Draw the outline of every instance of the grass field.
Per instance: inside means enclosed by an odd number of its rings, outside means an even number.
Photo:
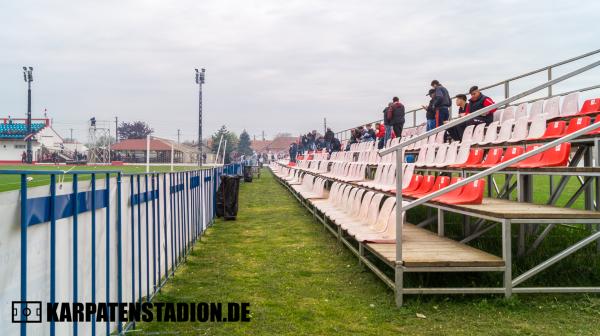
[[[108,166],[53,166],[31,165],[0,165],[0,192],[12,190],[16,190],[20,188],[20,175],[14,175],[1,174],[1,171],[12,170],[28,170],[32,171],[45,170],[53,170],[60,171],[77,170],[102,171],[109,170],[113,171],[118,170],[124,173],[140,173],[146,171],[146,165]],[[33,179],[28,182],[28,186],[32,187],[50,184],[50,175],[28,175]],[[170,172],[170,166],[150,166],[150,172]],[[179,171],[183,171],[196,169],[196,167],[188,166],[174,166],[174,170]],[[90,179],[90,175],[82,175],[79,180],[85,180]],[[66,175],[63,181],[67,182],[72,180],[71,175]],[[105,178],[101,173],[96,177],[99,179]]]
[[[408,296],[404,307],[396,309],[393,293],[367,269],[358,266],[356,258],[333,238],[269,173],[264,173],[261,178],[241,185],[240,208],[237,221],[218,221],[206,233],[174,277],[155,298],[155,302],[249,302],[253,321],[246,323],[145,323],[139,325],[136,334],[149,335],[175,334],[190,335],[562,335],[598,335],[600,331],[600,297],[595,295],[516,295],[508,300],[495,296]],[[426,276],[446,277],[445,273]],[[577,273],[572,263],[570,273]]]

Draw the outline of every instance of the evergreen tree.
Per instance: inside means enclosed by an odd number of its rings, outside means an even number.
[[[244,155],[248,156],[253,154],[253,151],[251,147],[251,143],[249,135],[246,131],[247,130],[242,130],[244,131],[240,134],[239,141],[238,149],[237,150],[240,155]]]
[[[232,159],[230,154],[234,151],[236,151],[238,146],[239,140],[236,134],[228,130],[224,124],[216,133],[212,135],[212,144],[211,148],[213,153],[217,152],[219,146],[219,142],[222,135],[222,141],[219,156],[219,160],[222,160],[222,155],[224,146],[226,141],[225,154],[225,163],[231,163]]]

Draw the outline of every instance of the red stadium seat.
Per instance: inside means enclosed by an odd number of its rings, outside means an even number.
[[[600,98],[596,98],[594,99],[590,99],[585,101],[579,113],[580,114],[596,113],[600,112]]]
[[[485,179],[480,179],[467,184],[463,188],[462,192],[456,197],[441,197],[439,201],[448,204],[482,204],[483,196],[485,188]]]
[[[524,153],[524,148],[520,146],[510,146],[512,147],[508,147],[504,154],[504,155],[500,161],[500,163],[502,163],[511,159]]]
[[[290,162],[289,161],[288,166],[296,166],[296,163],[294,162]]]
[[[464,186],[455,189],[441,196],[434,198],[433,201],[437,201],[442,202],[447,198],[452,200],[453,199],[458,198],[461,193],[462,193]],[[452,177],[450,181],[450,185],[462,180],[464,178],[458,177]]]
[[[513,165],[512,167],[521,167],[524,165],[529,165],[538,164],[540,161],[542,157],[542,153],[539,153],[528,158]],[[541,145],[537,144],[538,145],[533,145],[527,146],[526,151],[527,152],[529,152],[539,147],[541,147]]]
[[[297,155],[296,159],[299,160],[304,160],[304,155]]]
[[[564,133],[564,135],[570,134],[573,133],[590,125],[591,121],[590,117],[584,116],[586,117],[581,117],[575,118],[570,120],[569,124]]]
[[[600,134],[600,128],[597,129],[592,131],[587,134]],[[597,117],[596,118],[595,123],[600,123],[600,116],[599,116]]]
[[[547,167],[566,166],[568,162],[569,157],[571,148],[571,144],[567,142],[568,143],[563,143],[543,152],[539,160],[532,162],[524,162],[530,159],[523,160],[520,164],[517,164],[517,167],[522,168],[532,168]],[[536,157],[540,154],[533,156]]]
[[[419,187],[423,180],[423,176],[418,174],[413,174],[412,178],[407,187],[402,189],[402,193],[404,194],[405,193],[414,191],[419,188]],[[391,191],[395,193],[395,189]]]
[[[414,194],[425,194],[429,192],[433,187],[436,179],[434,175],[425,175],[423,179],[419,186],[416,190],[404,192],[404,190],[403,189],[403,194],[405,193],[406,195],[411,196]]]
[[[452,165],[449,167],[462,168],[469,167],[469,166],[481,163],[481,162],[483,158],[484,150],[480,148],[476,148],[474,149],[470,149],[469,157],[468,157],[466,162],[464,164],[460,164]]]
[[[421,197],[441,189],[449,185],[450,183],[450,177],[441,175],[439,175],[435,180],[433,187],[428,191],[423,193],[418,193],[416,192],[411,194],[410,196],[417,198]]]
[[[555,121],[549,124],[546,129],[545,133],[542,135],[541,139],[557,138],[558,137],[562,136],[565,130],[566,122],[561,120],[562,121]]]
[[[493,148],[488,151],[488,153],[483,161],[479,164],[476,164],[470,166],[472,167],[491,167],[499,163],[502,157],[503,151],[503,149],[498,147],[499,148]]]

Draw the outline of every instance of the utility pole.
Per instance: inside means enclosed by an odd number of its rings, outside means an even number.
[[[324,133],[323,133],[324,135],[327,131],[327,127],[326,118],[324,118]]]
[[[265,133],[263,129],[262,134],[262,141],[265,141]]]
[[[73,130],[75,129],[71,128],[69,129],[70,131],[70,139],[73,143],[74,142],[73,135]]]
[[[177,141],[179,145],[180,143],[180,129],[177,129],[177,139],[178,139]]]
[[[205,82],[205,68],[202,68],[201,71],[195,68],[196,74],[195,80],[199,87],[199,114],[198,135],[198,165],[201,166],[203,162],[202,136],[202,86]]]
[[[28,67],[23,66],[24,81],[28,83],[28,94],[27,117],[27,140],[26,159],[26,163],[32,164],[32,125],[31,104],[31,84],[33,80],[32,72],[33,70],[32,66]]]
[[[118,142],[119,141],[118,132],[118,118],[119,117],[115,116],[115,142]]]

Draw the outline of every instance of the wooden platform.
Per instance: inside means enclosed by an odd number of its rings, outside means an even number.
[[[506,200],[502,199],[484,198],[482,204],[478,205],[450,205],[442,203],[436,203],[451,209],[464,210],[477,214],[496,218],[513,219],[600,219],[600,212],[559,207]]]
[[[424,229],[419,228],[411,224],[405,224],[403,231],[403,252],[404,266],[409,267],[492,267],[504,266],[504,261],[499,257],[444,237],[440,237],[436,234]],[[395,252],[396,244],[375,244],[371,243],[366,245],[368,249],[390,265],[395,265]]]

